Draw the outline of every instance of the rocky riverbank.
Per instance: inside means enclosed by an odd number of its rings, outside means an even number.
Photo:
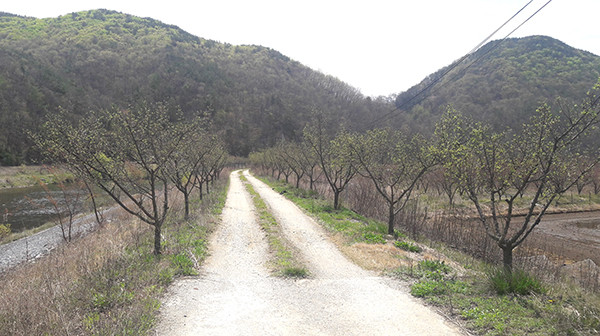
[[[0,273],[6,272],[12,268],[26,262],[33,262],[51,251],[64,242],[61,230],[59,226],[55,226],[32,235],[0,246]],[[72,236],[76,239],[92,231],[97,225],[94,213],[90,214],[82,215],[74,221]],[[104,220],[110,221],[114,217],[117,210],[116,207],[103,211]]]

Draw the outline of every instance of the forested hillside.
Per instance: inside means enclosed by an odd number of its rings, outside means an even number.
[[[0,164],[17,164],[35,158],[25,132],[35,129],[46,114],[55,112],[60,106],[75,117],[89,110],[147,102],[161,101],[180,107],[187,117],[201,112],[208,114],[234,154],[244,155],[254,148],[268,146],[283,138],[298,138],[312,109],[327,110],[356,124],[386,104],[369,101],[356,89],[334,78],[312,70],[272,49],[258,46],[238,46],[202,39],[177,28],[149,18],[141,18],[108,10],[93,10],[46,19],[40,19],[0,14]]]
[[[518,127],[544,102],[551,104],[559,97],[571,103],[580,101],[598,80],[600,76],[600,57],[591,53],[573,48],[553,38],[544,36],[533,36],[490,42],[458,64],[452,64],[430,75],[420,83],[397,96],[396,105],[406,112],[394,121],[398,124],[413,122],[427,129],[438,120],[440,114],[450,104],[456,109],[479,120],[484,120],[498,127]],[[427,87],[446,72],[448,72],[437,84]]]
[[[395,106],[392,98],[366,98],[356,89],[335,78],[312,70],[272,49],[259,46],[237,46],[196,37],[176,27],[154,20],[106,10],[90,10],[47,19],[39,19],[0,13],[0,165],[35,161],[39,156],[32,147],[26,132],[35,130],[47,114],[63,109],[74,118],[88,111],[116,106],[122,108],[142,102],[163,102],[181,109],[187,118],[204,112],[213,122],[213,127],[225,140],[232,155],[244,155],[257,149],[270,147],[282,139],[298,140],[313,111],[324,111],[334,116],[335,124],[360,131],[376,127],[391,126],[412,132],[430,133],[441,112],[449,105],[480,120],[484,119],[497,127],[521,125],[542,102],[552,102],[558,97],[578,102],[600,77],[600,57],[584,51],[574,49],[555,39],[539,36],[490,42],[454,68],[436,85],[413,97],[454,65],[435,72],[419,84],[397,96],[395,102],[400,111],[388,114]]]

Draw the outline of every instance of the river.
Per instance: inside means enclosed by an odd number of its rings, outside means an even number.
[[[11,232],[19,232],[37,227],[51,221],[57,221],[56,211],[50,199],[55,200],[59,205],[64,207],[65,201],[65,197],[61,189],[55,185],[50,185],[47,190],[40,186],[36,186],[20,188],[16,188],[0,189],[0,224],[10,224]],[[86,200],[86,196],[83,191],[69,185],[64,188],[67,190],[67,199],[74,203],[75,200],[79,207],[83,206]]]

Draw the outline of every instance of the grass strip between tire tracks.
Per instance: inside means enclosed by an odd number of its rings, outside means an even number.
[[[275,274],[285,277],[296,278],[305,278],[309,276],[308,270],[299,259],[296,252],[291,248],[291,244],[287,242],[281,231],[281,228],[274,217],[270,212],[264,201],[249,182],[245,176],[240,175],[240,178],[251,196],[255,207],[258,213],[259,223],[262,229],[266,234],[270,250],[273,254],[273,259],[271,263],[274,270]]]

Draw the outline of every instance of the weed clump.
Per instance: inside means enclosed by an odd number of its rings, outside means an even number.
[[[528,295],[532,293],[543,293],[544,289],[540,281],[535,277],[521,270],[517,270],[512,272],[508,272],[502,269],[496,269],[488,273],[488,277],[492,288],[497,294],[502,295],[511,294]]]
[[[384,244],[387,242],[386,241],[382,234],[380,234],[372,232],[364,232],[363,237],[364,241],[371,244]]]

